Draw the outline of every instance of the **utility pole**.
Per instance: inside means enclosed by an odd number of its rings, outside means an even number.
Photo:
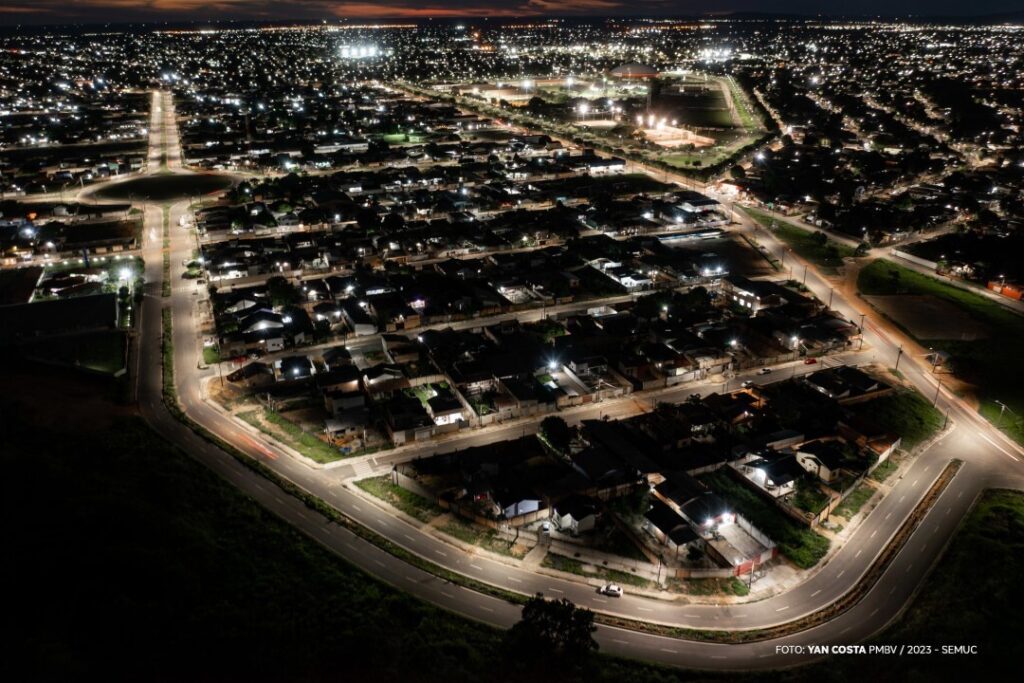
[[[832,307],[833,298],[834,292],[834,288],[830,287],[830,293],[828,307],[830,310]]]
[[[898,371],[898,369],[899,363],[903,352],[902,348],[902,344],[898,348],[898,352],[896,362],[894,369],[894,371]]]
[[[942,381],[941,378],[938,382],[938,383],[935,396],[933,400],[933,406],[937,406],[937,402],[942,385]]]
[[[998,400],[994,400],[995,403],[1000,406],[1000,412],[996,424],[996,428],[1001,428],[1003,417],[1007,407],[1004,403]]]

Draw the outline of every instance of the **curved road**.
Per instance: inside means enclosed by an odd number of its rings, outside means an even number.
[[[562,597],[599,612],[696,629],[748,629],[780,624],[826,606],[853,586],[949,460],[956,457],[966,462],[870,592],[853,609],[813,629],[772,641],[732,645],[688,641],[601,626],[596,636],[604,652],[690,668],[734,670],[773,668],[811,661],[808,655],[776,654],[777,645],[848,644],[866,639],[887,625],[905,606],[980,491],[989,486],[1024,486],[1021,450],[954,397],[940,392],[937,405],[955,421],[955,428],[913,461],[906,473],[841,548],[805,582],[783,594],[755,602],[723,606],[687,605],[628,594],[619,600],[600,597],[592,587],[528,571],[486,556],[463,553],[347,489],[345,479],[390,468],[388,456],[357,458],[329,471],[311,465],[205,402],[200,385],[211,374],[200,370],[195,283],[182,278],[182,261],[191,255],[192,239],[176,223],[188,205],[179,202],[170,209],[172,295],[169,301],[160,297],[162,270],[161,239],[151,239],[146,246],[147,280],[137,378],[141,411],[152,427],[278,515],[357,566],[404,591],[465,616],[504,628],[519,620],[520,607],[448,583],[402,561],[328,521],[193,432],[170,415],[161,401],[161,308],[168,302],[173,310],[176,383],[182,406],[190,418],[360,523],[414,553],[461,574],[517,592]],[[161,130],[168,129],[168,169],[179,173],[180,154],[171,98],[165,95],[154,109],[153,144],[159,145]],[[895,334],[876,323],[867,326],[866,335],[876,362],[895,364]],[[528,425],[509,425],[449,442],[446,447],[463,447],[519,435]],[[899,364],[906,377],[929,397],[935,394],[934,378],[909,357]],[[829,284],[809,268],[807,285],[821,298],[828,294]],[[856,321],[861,312],[836,294],[832,306]],[[160,233],[160,210],[147,206],[146,221]]]

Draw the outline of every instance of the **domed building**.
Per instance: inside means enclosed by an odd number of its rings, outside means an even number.
[[[611,70],[608,74],[615,78],[632,80],[637,79],[650,79],[658,77],[659,72],[652,67],[634,62],[620,65]]]

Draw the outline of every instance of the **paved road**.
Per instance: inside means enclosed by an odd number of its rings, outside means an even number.
[[[602,597],[590,586],[542,575],[480,555],[467,555],[348,490],[343,481],[361,467],[368,471],[387,466],[387,458],[370,459],[328,471],[316,468],[223,414],[202,399],[193,284],[181,279],[182,261],[192,250],[191,238],[175,219],[186,208],[181,203],[171,208],[171,255],[173,294],[169,302],[160,297],[161,260],[159,239],[146,244],[147,288],[141,323],[143,331],[138,376],[140,404],[145,418],[154,428],[274,512],[360,568],[409,593],[479,621],[506,627],[518,619],[519,608],[453,585],[414,568],[320,517],[176,421],[161,404],[160,308],[168,302],[173,311],[177,387],[183,407],[194,420],[361,523],[415,553],[462,574],[515,591],[562,597],[604,613],[700,629],[753,628],[781,623],[817,609],[837,598],[854,584],[950,458],[959,457],[966,463],[870,593],[850,611],[816,628],[780,640],[740,645],[722,645],[679,640],[603,627],[596,633],[603,651],[684,667],[732,670],[776,667],[807,661],[800,656],[775,654],[777,644],[854,643],[876,633],[895,617],[917,587],[975,497],[985,486],[1019,486],[1023,481],[1019,450],[953,397],[940,392],[939,409],[948,410],[957,427],[917,459],[839,551],[807,581],[784,594],[756,602],[729,606],[687,605],[628,594],[619,600]],[[876,361],[893,365],[896,351],[893,333],[878,324],[868,325],[867,336]],[[934,393],[933,377],[908,357],[900,365],[906,376],[928,395]],[[164,99],[164,118],[172,148],[176,145],[172,106]],[[807,283],[819,297],[827,293],[828,283],[811,270]],[[855,320],[860,313],[838,296],[833,305]],[[478,437],[487,443],[506,435],[497,430]],[[506,427],[509,437],[522,427]],[[148,211],[148,222],[160,212]]]

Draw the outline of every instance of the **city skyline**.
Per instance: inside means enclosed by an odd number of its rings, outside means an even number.
[[[137,2],[133,0],[80,0],[70,3],[53,0],[5,0],[0,6],[0,14],[14,22],[40,25],[70,23],[188,22],[227,20],[250,21],[299,21],[389,19],[423,20],[460,19],[495,19],[559,17],[583,18],[600,17],[666,18],[704,16],[725,16],[738,13],[838,17],[897,17],[914,16],[928,18],[958,17],[965,18],[1020,13],[1020,6],[1010,0],[986,0],[968,5],[950,0],[900,0],[888,3],[881,0],[830,2],[822,0],[787,0],[767,4],[758,0],[730,0],[724,4],[700,0],[499,0],[483,3],[478,0],[385,0],[378,2],[319,0],[300,0],[281,3],[268,0],[222,0],[212,3],[199,0],[161,0],[154,2]]]

